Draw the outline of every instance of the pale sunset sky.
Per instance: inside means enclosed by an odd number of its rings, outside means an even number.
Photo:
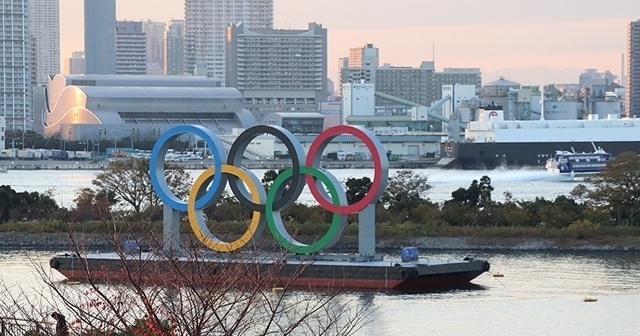
[[[400,66],[418,67],[423,60],[432,60],[435,44],[435,64],[437,72],[447,67],[481,67],[484,83],[502,76],[525,85],[578,82],[577,76],[586,68],[595,68],[601,72],[608,70],[619,76],[621,71],[621,57],[626,51],[627,22],[640,19],[640,0],[597,1],[593,0],[536,0],[532,1],[514,0],[452,0],[444,1],[422,0],[274,0],[274,28],[306,29],[309,22],[321,23],[328,31],[328,76],[337,83],[338,58],[348,56],[348,49],[370,43],[380,49],[380,62]],[[117,0],[117,19],[164,21],[184,18],[184,0]],[[61,24],[61,60],[68,58],[72,51],[83,50],[83,0],[60,0]]]

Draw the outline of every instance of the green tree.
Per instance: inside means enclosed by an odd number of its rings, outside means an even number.
[[[52,196],[51,192],[46,192],[42,194],[37,192],[17,192],[7,185],[2,185],[0,188],[0,224],[11,219],[21,221],[41,220],[47,218],[55,218],[59,208]]]
[[[410,210],[419,206],[426,200],[421,197],[432,187],[427,182],[427,177],[419,174],[415,174],[410,170],[400,170],[393,176],[389,178],[387,186],[380,199],[381,204],[392,213],[408,212]]]
[[[502,214],[497,210],[497,205],[492,199],[492,191],[495,189],[491,185],[491,179],[485,175],[479,180],[473,180],[469,188],[460,188],[451,193],[452,199],[445,201],[442,210],[444,220],[453,225],[457,225],[461,226],[466,225],[492,225],[492,221],[496,220]]]
[[[578,190],[574,189],[575,194],[584,195],[586,200],[589,205],[604,209],[610,213],[612,218],[615,218],[617,224],[621,224],[638,225],[640,214],[638,207],[640,203],[640,156],[634,152],[626,152],[618,155],[610,161],[602,172],[585,180],[592,184],[592,189],[585,190],[581,189]]]
[[[369,190],[372,184],[371,178],[366,177],[360,178],[348,178],[345,183],[346,189],[346,195],[348,204],[352,204],[356,203],[362,199],[366,194]]]
[[[149,167],[149,160],[142,158],[132,158],[128,159],[111,161],[105,168],[103,172],[97,175],[91,183],[98,188],[98,192],[107,195],[113,195],[113,200],[130,206],[136,214],[160,205],[160,199],[153,189],[150,176]],[[178,198],[185,199],[188,195],[192,181],[190,176],[181,166],[167,163],[165,166],[165,178],[169,187]]]

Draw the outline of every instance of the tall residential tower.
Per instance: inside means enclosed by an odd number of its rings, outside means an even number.
[[[627,52],[627,71],[626,82],[625,105],[626,117],[640,117],[640,20],[628,23]]]
[[[84,0],[84,42],[86,69],[86,74],[116,74],[116,4],[115,0]]]
[[[28,0],[0,0],[0,8],[2,8],[2,25],[0,32],[0,70],[3,78],[0,82],[0,116],[4,117],[7,129],[12,130],[28,128],[27,122],[32,120],[32,83],[31,79],[32,71],[31,48],[28,17]]]
[[[30,33],[34,40],[34,53],[35,57],[34,61],[35,77],[38,85],[46,84],[48,76],[60,73],[60,49],[59,0],[29,0],[29,14]]]
[[[242,22],[247,29],[271,29],[273,25],[273,0],[185,0],[185,22],[186,26],[185,45],[185,72],[193,74],[195,69],[206,67],[207,76],[220,78],[224,84],[225,73],[225,30],[229,25]]]

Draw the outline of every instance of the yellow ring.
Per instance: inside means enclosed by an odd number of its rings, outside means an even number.
[[[226,242],[217,238],[211,233],[204,220],[201,209],[195,209],[195,203],[201,193],[207,191],[202,189],[207,187],[215,173],[215,167],[210,167],[203,172],[195,181],[188,198],[187,205],[188,216],[191,227],[197,238],[204,244],[211,249],[217,252],[232,252],[241,248],[251,240],[257,232],[261,232],[265,222],[261,213],[257,211],[253,212],[252,219],[247,230],[241,237],[234,241],[230,242]],[[253,178],[244,169],[226,164],[222,165],[222,173],[232,175],[241,179],[247,186],[252,197],[253,202],[257,204],[264,204],[266,197],[265,192],[261,184],[256,183],[257,179],[254,174]]]

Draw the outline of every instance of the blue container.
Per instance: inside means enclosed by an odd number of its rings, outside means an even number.
[[[401,259],[403,262],[416,261],[418,260],[418,248],[416,247],[402,247],[401,252]]]
[[[123,242],[123,250],[125,254],[136,254],[140,252],[140,246],[137,240],[128,240]]]

